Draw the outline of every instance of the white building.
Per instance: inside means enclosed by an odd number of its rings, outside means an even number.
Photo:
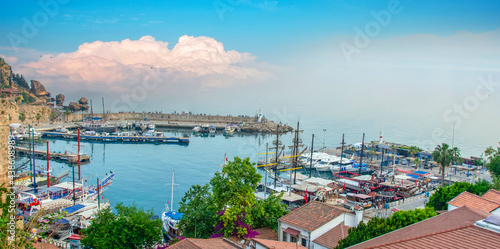
[[[346,229],[333,229],[341,224],[340,228],[344,228],[344,226],[353,227],[357,226],[361,221],[363,216],[363,212],[362,208],[355,209],[354,211],[350,211],[341,207],[321,202],[313,201],[293,211],[279,219],[278,220],[278,240],[281,241],[298,243],[298,244],[310,249],[327,248],[327,246],[321,246],[321,240],[314,242],[317,238],[330,231],[333,232],[337,231],[342,232]]]

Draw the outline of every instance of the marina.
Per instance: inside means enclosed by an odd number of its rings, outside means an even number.
[[[152,134],[149,136],[144,136],[136,135],[132,136],[128,135],[112,135],[106,134],[106,135],[94,133],[85,133],[82,135],[80,135],[80,139],[83,140],[103,142],[110,142],[133,143],[141,143],[139,142],[148,143],[153,143],[182,144],[186,145],[189,144],[189,138],[185,137],[167,137],[159,135]],[[43,137],[61,139],[70,139],[74,140],[78,139],[78,134],[65,133],[57,132],[42,132]]]
[[[78,154],[70,153],[69,154],[66,150],[63,154],[63,152],[49,152],[49,159],[52,160],[57,160],[70,163],[78,163]],[[16,151],[20,156],[31,157],[32,157],[34,152],[36,158],[46,159],[47,157],[47,151],[39,150],[30,150],[32,149],[16,146],[14,147]],[[81,154],[80,157],[80,162],[83,163],[89,163],[90,161],[90,156],[86,154]]]

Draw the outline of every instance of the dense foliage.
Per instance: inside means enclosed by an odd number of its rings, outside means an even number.
[[[29,90],[30,88],[28,84],[23,75],[17,74],[12,74],[12,81],[18,85],[19,86],[25,89]]]
[[[217,213],[217,209],[213,202],[209,184],[203,185],[205,186],[194,185],[186,192],[179,204],[180,205],[179,212],[183,213],[183,218],[180,223],[181,230],[183,231],[183,236],[195,238],[209,238],[213,233],[218,220],[215,214]]]
[[[23,100],[21,100],[25,103],[30,103],[35,102],[35,98],[28,93],[24,91],[22,92],[21,93]]]
[[[454,198],[460,194],[465,191],[481,196],[493,187],[491,183],[485,180],[481,180],[473,184],[466,182],[455,182],[452,186],[442,187],[438,188],[434,194],[430,197],[428,202],[425,206],[434,208],[436,210],[447,210],[448,206],[447,202],[451,201]]]
[[[492,156],[488,164],[486,164],[487,169],[490,171],[491,175],[498,178],[499,176],[500,178],[500,153],[497,153],[493,156]]]
[[[90,226],[86,229],[82,230],[82,244],[87,247],[92,248],[150,248],[161,241],[161,221],[157,219],[151,219],[153,215],[153,210],[145,211],[137,208],[135,204],[128,206],[124,206],[120,202],[115,207],[117,214],[112,213],[109,208],[100,210],[92,221]]]
[[[263,227],[277,228],[277,219],[284,215],[287,211],[285,206],[281,202],[279,197],[272,196],[265,200],[256,200],[254,193],[259,182],[262,176],[258,174],[254,164],[250,162],[250,158],[242,159],[235,157],[234,160],[225,165],[221,172],[217,172],[210,182],[204,186],[194,185],[186,192],[180,203],[179,212],[185,213],[179,225],[184,237],[189,237],[204,238],[224,236],[252,237],[256,234],[253,229]]]
[[[337,248],[345,248],[357,244],[407,226],[437,215],[433,208],[426,208],[424,209],[418,209],[406,211],[399,211],[395,213],[387,218],[374,217],[366,224],[362,222],[356,227],[349,229],[349,235],[345,238],[339,241]]]

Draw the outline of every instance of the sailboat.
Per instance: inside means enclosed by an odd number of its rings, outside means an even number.
[[[168,201],[163,212],[162,213],[161,218],[163,226],[163,230],[164,234],[168,237],[169,240],[171,240],[181,235],[180,234],[180,233],[178,225],[179,221],[183,218],[183,213],[179,213],[174,211],[173,206],[173,201],[174,185],[176,185],[174,182],[174,171],[173,170],[172,175],[172,182],[171,184],[172,188],[171,192],[170,209],[168,206]]]

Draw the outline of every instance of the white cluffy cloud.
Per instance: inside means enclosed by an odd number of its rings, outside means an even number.
[[[168,42],[158,41],[153,36],[144,36],[138,40],[127,39],[120,41],[113,41],[109,42],[97,41],[80,45],[77,51],[69,53],[62,53],[55,55],[43,55],[39,60],[23,64],[23,72],[33,77],[42,79],[48,85],[56,85],[61,87],[73,85],[76,83],[80,86],[97,86],[102,87],[107,85],[108,89],[117,90],[127,89],[152,73],[156,75],[160,72],[163,81],[172,84],[180,82],[195,82],[201,87],[223,87],[230,86],[247,79],[261,79],[269,76],[251,54],[225,50],[223,44],[210,37],[195,37],[185,35],[179,38],[178,42],[172,49],[168,48]]]

